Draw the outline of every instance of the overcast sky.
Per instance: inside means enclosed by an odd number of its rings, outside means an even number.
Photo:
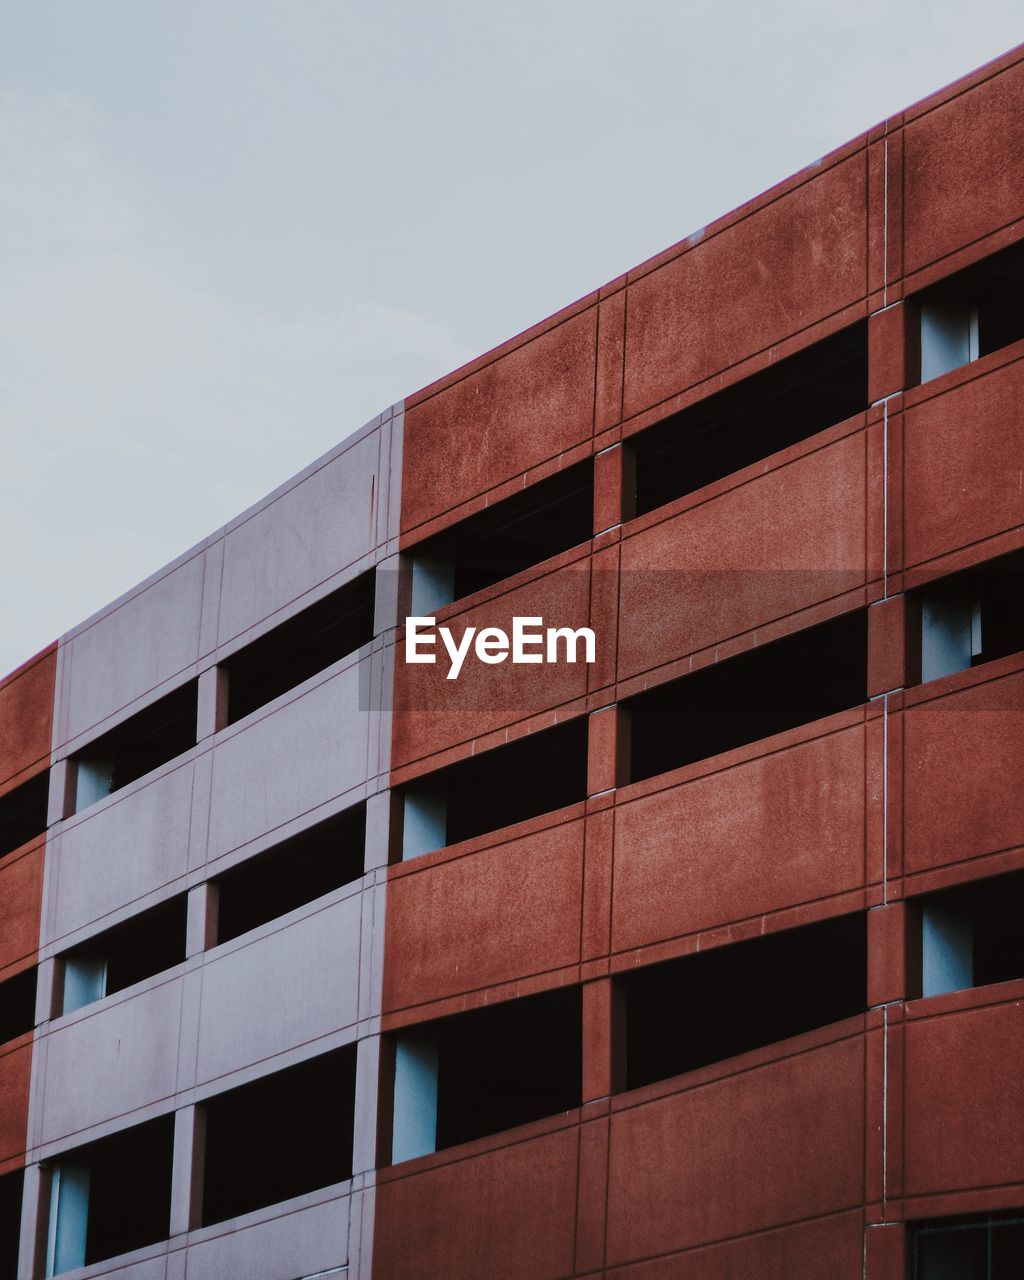
[[[1018,0],[542,0],[0,0],[0,673],[9,669],[249,505],[384,407],[660,250],[881,119],[1024,39]]]

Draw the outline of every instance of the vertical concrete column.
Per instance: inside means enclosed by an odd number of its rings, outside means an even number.
[[[907,616],[906,599],[903,595],[875,602],[868,610],[868,696],[873,697],[902,688],[914,681],[908,675]]]
[[[599,534],[620,525],[633,517],[635,513],[635,469],[632,449],[620,443],[603,450],[596,455],[594,461],[594,534]]]
[[[865,1227],[864,1280],[905,1280],[907,1266],[905,1228],[903,1223],[887,1223]]]
[[[410,1031],[398,1035],[395,1048],[392,1134],[392,1162],[396,1163],[433,1152],[436,1148],[438,1080],[438,1048],[436,1039],[430,1032]]]
[[[24,1176],[20,1235],[18,1280],[34,1280],[42,1273],[46,1247],[51,1176],[50,1171],[42,1169],[39,1164],[29,1164],[24,1171]]]
[[[197,742],[201,742],[226,726],[228,721],[228,672],[218,667],[212,667],[201,673],[198,679]]]
[[[905,902],[901,901],[870,909],[867,914],[867,970],[868,1004],[873,1007],[905,999],[912,994],[913,957],[908,954],[912,944],[912,931],[908,929],[908,910]]]
[[[205,1132],[204,1113],[197,1106],[187,1106],[175,1111],[170,1217],[170,1236],[186,1233],[202,1224],[202,1192]]]
[[[60,989],[62,985],[60,970],[62,966],[53,957],[39,962],[37,969],[37,979],[35,1021],[37,1026],[59,1015],[59,1006],[62,993]]]
[[[914,308],[901,301],[872,314],[868,320],[868,402],[874,404],[915,384],[919,381],[918,344],[915,328],[917,321]]]
[[[216,886],[207,881],[188,890],[186,925],[186,958],[200,954],[216,944],[218,892]]]
[[[588,778],[587,793],[591,796],[612,790],[624,782],[628,766],[629,720],[627,711],[617,704],[602,708],[592,713],[588,719]]]
[[[582,1008],[582,1100],[585,1104],[621,1091],[625,1085],[624,1007],[621,992],[612,978],[606,977],[582,985]]]
[[[353,1174],[368,1173],[375,1169],[377,1162],[377,1114],[378,1084],[380,1072],[380,1036],[373,1035],[361,1039],[357,1045],[357,1055],[354,1110],[353,1161]]]
[[[595,391],[594,430],[597,435],[621,422],[623,410],[623,385],[625,350],[626,276],[603,287],[598,309]]]
[[[47,822],[49,827],[75,812],[76,766],[69,760],[65,758],[55,762],[51,767],[49,785]]]

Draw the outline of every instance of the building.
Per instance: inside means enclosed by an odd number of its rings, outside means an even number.
[[[8,677],[0,687],[0,1274],[150,1280],[282,1280],[347,1274],[360,1280],[609,1277],[619,1280],[939,1280],[1020,1277],[1024,1243],[1024,617],[1024,305],[1024,47],[872,130],[716,223],[380,416],[321,460]],[[597,635],[595,662],[536,664],[407,665],[400,626],[411,612],[463,630],[530,616]]]

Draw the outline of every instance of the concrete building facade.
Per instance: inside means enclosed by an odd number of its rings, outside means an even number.
[[[138,1280],[489,1279],[1009,1280],[1024,1266],[1024,577],[1024,47],[882,124],[690,238],[384,413],[281,488],[0,682],[0,1277]],[[596,635],[596,660],[517,665],[468,659],[459,675],[405,660],[405,618],[429,615],[456,634],[528,618]]]

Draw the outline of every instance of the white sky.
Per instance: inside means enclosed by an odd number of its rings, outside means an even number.
[[[881,119],[1024,39],[1024,12],[1015,0],[512,0],[0,0],[0,673],[11,668],[291,475],[384,407],[672,243]]]

